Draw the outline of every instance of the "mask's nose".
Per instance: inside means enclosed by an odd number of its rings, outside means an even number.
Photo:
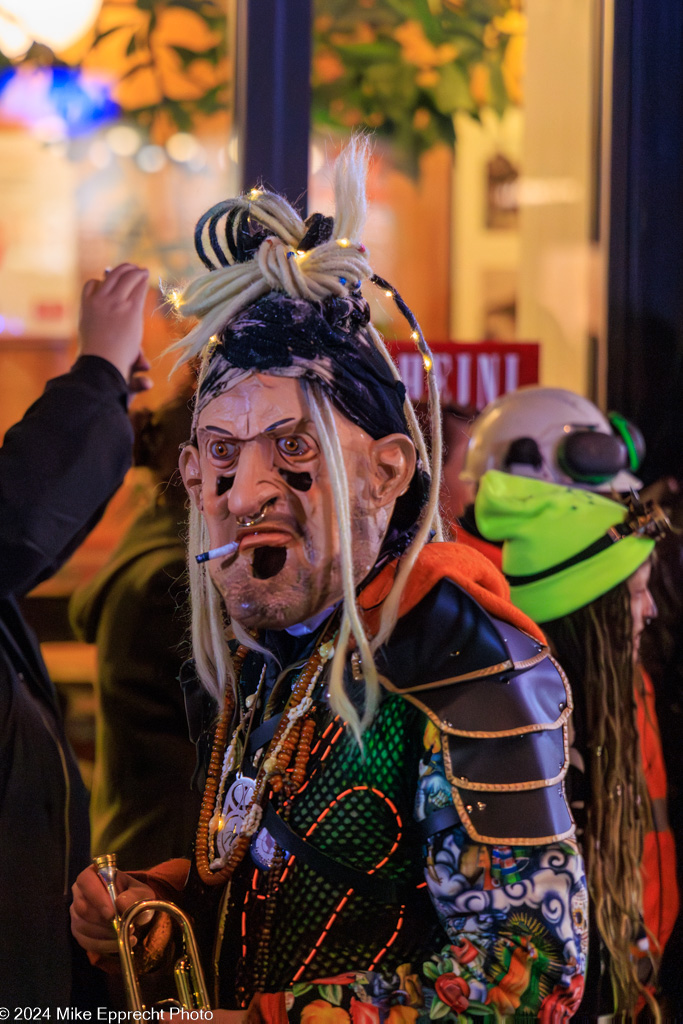
[[[262,519],[266,508],[274,504],[282,492],[282,482],[274,464],[271,446],[267,440],[259,438],[246,443],[241,450],[233,483],[228,495],[228,508],[230,513],[236,517],[239,525],[245,526],[254,524]]]

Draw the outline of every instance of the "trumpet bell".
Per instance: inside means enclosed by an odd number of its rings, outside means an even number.
[[[183,938],[184,953],[175,964],[174,975],[179,1000],[165,1000],[164,1005],[190,1010],[212,1009],[196,941],[190,920],[180,908],[166,900],[153,899],[139,901],[131,906],[120,917],[117,913],[113,922],[116,933],[124,988],[128,1009],[138,1011],[149,1009],[143,1003],[132,945],[133,925],[138,918],[156,911],[162,911],[180,924]],[[93,865],[109,894],[115,909],[117,893],[116,888],[117,864],[115,854],[104,854],[93,859]]]
[[[179,998],[178,1007],[185,1009],[211,1009],[211,1004],[196,942],[190,921],[183,911],[174,904],[163,900],[143,900],[133,905],[121,916],[119,924],[119,950],[122,968],[124,986],[129,1010],[143,1010],[148,1008],[143,1004],[131,941],[135,919],[149,911],[162,911],[177,921],[181,926],[185,951],[184,955],[176,962],[174,970],[176,988]]]

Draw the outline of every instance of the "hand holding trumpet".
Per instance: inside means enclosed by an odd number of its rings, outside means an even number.
[[[73,935],[86,951],[97,954],[119,953],[128,1008],[132,1010],[145,1010],[131,948],[136,940],[131,934],[136,916],[140,923],[147,923],[157,908],[169,914],[182,924],[185,952],[175,963],[174,974],[179,1000],[172,1003],[181,1011],[180,1016],[175,1010],[172,1016],[161,1014],[159,1019],[169,1024],[178,1021],[197,1019],[184,1013],[196,1009],[209,1010],[209,1018],[216,1024],[243,1024],[247,1015],[246,1010],[224,1010],[210,1011],[209,995],[199,959],[199,953],[189,919],[173,904],[155,898],[155,893],[148,885],[117,869],[115,855],[105,855],[95,859],[94,863],[80,874],[72,888],[73,898],[71,913]],[[136,910],[133,905],[152,900],[151,909],[141,906]]]
[[[71,929],[75,938],[86,951],[96,954],[118,953],[118,947],[114,927],[115,910],[109,894],[95,868],[91,865],[79,874],[72,888],[73,900],[71,907]],[[154,899],[156,895],[150,886],[119,870],[116,876],[116,912],[120,916],[133,904],[145,899]]]

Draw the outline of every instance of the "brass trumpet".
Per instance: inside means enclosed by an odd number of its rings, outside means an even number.
[[[164,1000],[164,1007],[176,1007],[182,1009],[211,1009],[211,1005],[197,945],[190,921],[183,911],[174,904],[163,900],[152,899],[140,901],[128,908],[122,916],[116,915],[114,921],[128,1010],[144,1010],[148,1008],[143,1004],[131,943],[132,927],[138,917],[148,911],[163,911],[181,924],[183,937],[184,953],[175,963],[174,975],[178,1000]],[[93,864],[100,878],[107,889],[114,905],[116,900],[116,881],[117,867],[115,853],[95,857]]]

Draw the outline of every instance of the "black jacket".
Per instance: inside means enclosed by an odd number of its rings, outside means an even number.
[[[179,677],[187,618],[185,551],[181,538],[187,516],[183,505],[155,502],[137,517],[114,554],[96,577],[74,593],[69,607],[72,626],[80,639],[97,644],[98,654],[96,757],[90,808],[93,854],[116,853],[120,869],[134,869],[189,854],[200,808],[198,794],[189,788],[195,765],[195,748],[189,738]]]
[[[98,357],[81,357],[70,372],[49,382],[42,396],[8,432],[0,452],[0,1006],[9,1008],[77,1005],[85,997],[72,989],[73,946],[69,930],[68,910],[71,883],[89,861],[88,797],[64,731],[54,689],[47,675],[36,638],[22,619],[15,601],[59,568],[98,520],[109,497],[120,484],[131,462],[132,432],[126,409],[127,393],[125,382],[113,365]],[[75,972],[79,975],[82,958],[77,954]]]

